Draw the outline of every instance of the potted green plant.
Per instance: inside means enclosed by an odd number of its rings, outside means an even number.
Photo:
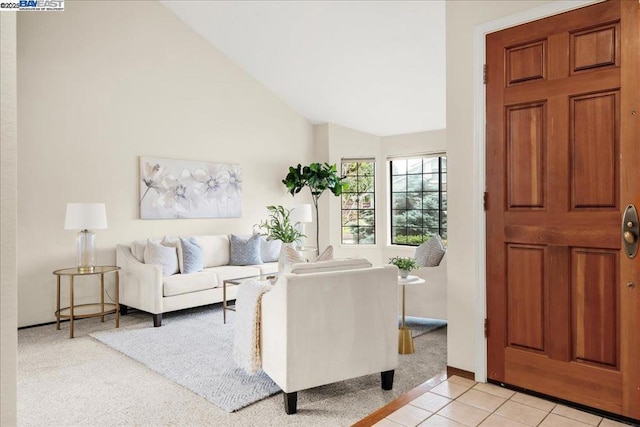
[[[269,213],[267,220],[261,222],[258,227],[262,230],[261,235],[265,236],[270,240],[279,240],[285,243],[293,243],[306,236],[299,231],[296,227],[297,223],[292,223],[289,217],[290,217],[291,210],[287,209],[279,205],[277,206],[267,206]]]
[[[417,268],[416,262],[414,258],[408,257],[399,257],[397,256],[390,259],[389,263],[393,265],[397,266],[400,271],[400,278],[406,278],[411,270]]]
[[[296,167],[289,167],[289,172],[283,181],[289,192],[292,196],[300,192],[303,188],[308,187],[311,194],[316,213],[316,243],[319,248],[319,233],[318,202],[320,197],[326,190],[330,190],[335,196],[339,196],[348,188],[348,184],[342,181],[346,178],[338,176],[336,165],[330,165],[327,163],[311,163],[310,165],[302,167],[299,163]]]
[[[279,205],[277,206],[267,206],[269,213],[267,220],[261,222],[258,226],[262,231],[261,235],[266,236],[268,240],[278,240],[282,241],[282,245],[278,261],[278,271],[282,272],[284,265],[284,257],[285,249],[288,245],[295,249],[296,242],[299,242],[302,237],[307,237],[297,227],[298,223],[293,223],[290,219],[291,210],[287,209]]]

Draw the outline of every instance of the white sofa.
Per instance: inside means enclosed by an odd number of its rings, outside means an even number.
[[[148,264],[143,263],[143,254],[146,240],[136,241],[129,245],[116,245],[116,262],[120,269],[119,294],[121,310],[126,313],[127,307],[132,307],[152,314],[155,328],[161,326],[163,313],[220,302],[223,300],[223,280],[273,273],[278,271],[277,261],[254,265],[230,265],[230,240],[228,235],[203,235],[194,237],[203,250],[204,270],[194,273],[163,276],[160,265]],[[227,299],[236,299],[237,286],[227,286]]]
[[[262,297],[261,314],[261,358],[263,371],[272,378],[285,393],[285,410],[289,415],[297,411],[297,391],[361,376],[381,372],[382,389],[388,390],[392,388],[394,371],[398,364],[397,281],[398,269],[394,266],[372,267],[368,261],[361,259],[346,259],[294,265],[290,274],[281,275],[273,288]],[[350,265],[353,269],[344,271],[345,264]]]
[[[411,271],[411,274],[425,279],[426,283],[421,285],[410,285],[406,286],[406,316],[411,316],[425,318],[430,318],[447,320],[447,257],[446,252],[439,265],[434,267],[421,267],[416,270]],[[399,300],[398,313],[402,313],[402,287],[399,287]]]

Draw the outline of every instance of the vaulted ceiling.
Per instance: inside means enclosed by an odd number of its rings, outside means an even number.
[[[445,128],[445,1],[219,1],[163,0],[162,3],[199,34],[301,114],[314,123],[333,123],[379,136],[393,135]]]

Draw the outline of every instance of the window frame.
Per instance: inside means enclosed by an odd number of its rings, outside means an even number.
[[[373,246],[377,244],[377,231],[376,222],[377,218],[376,193],[376,175],[377,163],[375,158],[342,158],[340,164],[341,171],[344,178],[355,177],[357,183],[360,176],[365,176],[360,174],[360,163],[371,163],[373,167],[371,191],[354,191],[350,188],[342,192],[340,199],[340,213],[341,233],[340,244],[348,247],[363,246]],[[373,242],[362,242],[359,230],[362,226],[358,224],[354,225],[346,225],[343,221],[345,211],[355,211],[358,213],[357,218],[360,219],[360,211],[371,211],[373,215],[371,222],[371,226],[365,226],[372,229]],[[353,243],[345,242],[345,227],[352,227],[356,229],[355,238]],[[361,207],[360,200],[361,194],[371,195],[371,202],[373,208],[366,209]],[[358,163],[355,175],[351,174],[347,175],[344,171],[344,165],[347,163]],[[351,208],[345,209],[345,197],[356,195],[356,208]]]
[[[425,236],[425,232],[431,235],[437,233],[445,240],[448,232],[448,188],[443,188],[447,182],[448,169],[446,152],[439,152],[412,156],[394,157],[388,158],[389,184],[388,198],[389,204],[387,211],[389,218],[388,225],[389,245],[416,247],[426,240],[422,237],[420,242],[410,243],[407,238],[412,235],[405,231],[406,242],[395,241],[397,228],[404,228],[404,230],[417,229],[421,230],[421,236]],[[419,209],[422,213],[422,222],[421,227],[409,226],[409,219],[405,218],[403,227],[395,227],[396,220],[393,212],[402,209],[406,211]],[[425,197],[429,194],[437,194],[437,231],[425,225],[424,216],[425,211],[432,211],[436,209],[425,209],[424,204]],[[420,198],[422,202],[420,209],[396,208],[394,194],[404,194],[404,199],[408,200],[409,193],[420,193]],[[424,184],[424,175],[437,173],[437,190],[426,190]],[[409,191],[409,177],[419,175],[423,177],[420,191]],[[401,174],[394,174],[393,167],[393,161],[406,161],[407,169]],[[425,172],[425,164],[424,160],[438,158],[437,172],[433,171]],[[404,191],[394,191],[394,178],[405,176]],[[408,161],[421,161],[420,172],[409,173]]]

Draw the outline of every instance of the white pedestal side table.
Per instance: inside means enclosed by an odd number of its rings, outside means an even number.
[[[399,341],[398,348],[399,354],[412,354],[415,350],[410,328],[406,327],[405,322],[405,292],[406,286],[413,285],[421,285],[426,283],[426,281],[419,277],[410,275],[405,278],[398,277],[398,283],[402,288],[402,323],[399,329]]]

